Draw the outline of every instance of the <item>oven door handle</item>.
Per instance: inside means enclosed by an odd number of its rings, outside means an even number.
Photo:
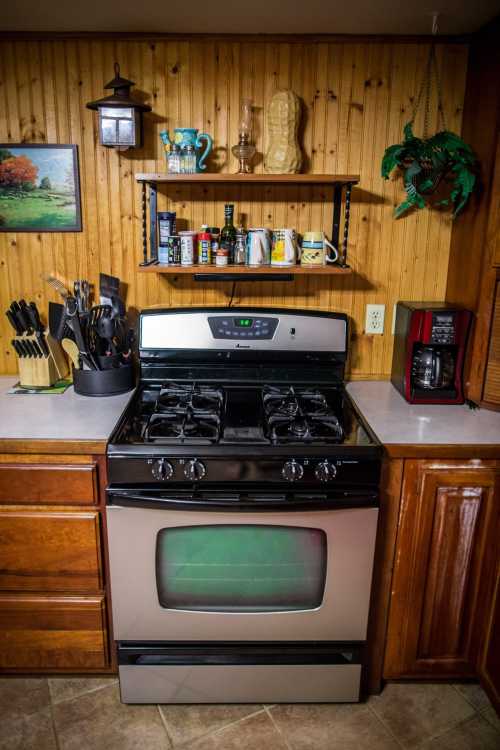
[[[328,510],[379,506],[378,492],[341,492],[336,495],[312,493],[301,493],[289,499],[285,494],[261,494],[253,493],[249,495],[242,493],[208,493],[204,495],[162,495],[126,490],[108,490],[108,507],[148,508],[152,509],[220,511],[249,512],[274,511],[282,512]]]

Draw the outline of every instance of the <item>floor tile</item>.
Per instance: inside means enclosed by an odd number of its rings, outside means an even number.
[[[49,678],[48,682],[51,699],[54,704],[62,701],[71,699],[91,691],[117,683],[117,678],[113,677],[93,678],[62,678],[56,677],[54,678]]]
[[[489,707],[481,711],[481,715],[495,728],[500,732],[500,718],[491,704]]]
[[[280,730],[294,750],[395,750],[399,746],[365,704],[293,704],[276,706],[270,712]]]
[[[490,702],[486,693],[478,683],[455,683],[454,687],[462,696],[478,710],[481,710],[490,706]]]
[[[160,705],[166,723],[169,735],[175,746],[182,743],[186,743],[241,719],[264,708],[258,704],[254,705],[246,704],[239,705],[235,704],[221,705],[196,705]]]
[[[6,677],[0,679],[0,714],[3,720],[10,717],[22,716],[34,713],[46,707],[50,704],[50,699],[47,682],[46,678],[28,678]]]
[[[419,750],[499,750],[500,746],[500,734],[483,718],[477,715],[472,718],[462,723],[450,730],[432,740],[430,740],[419,746]]]
[[[370,697],[369,705],[383,721],[404,747],[411,748],[434,736],[444,732],[475,714],[474,708],[450,685],[446,684],[398,683],[391,683],[386,685],[381,695]]]
[[[50,708],[46,708],[38,712],[27,715],[14,717],[0,722],[0,750],[57,750],[56,738],[54,733]]]
[[[188,745],[189,750],[288,750],[286,744],[266,712],[261,712],[217,732]]]
[[[119,692],[115,685],[104,689],[88,693],[75,699],[56,704],[53,708],[54,719],[60,750],[137,750],[141,748],[149,750],[167,750],[170,746],[157,706],[147,705],[125,705],[120,703]]]

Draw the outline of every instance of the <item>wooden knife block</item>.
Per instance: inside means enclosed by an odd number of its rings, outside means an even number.
[[[44,337],[49,351],[49,357],[28,357],[18,358],[18,366],[20,378],[20,385],[27,387],[32,386],[43,387],[47,387],[51,386],[59,380],[66,377],[69,371],[67,359],[58,341],[53,338],[49,333],[44,333]],[[36,344],[37,339],[35,335],[25,335],[14,337],[19,341],[34,341]]]

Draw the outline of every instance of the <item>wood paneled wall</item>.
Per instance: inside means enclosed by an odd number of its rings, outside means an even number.
[[[305,101],[301,138],[309,172],[361,173],[361,183],[353,195],[349,258],[356,274],[348,278],[300,279],[292,283],[237,283],[232,304],[288,306],[342,311],[352,316],[354,337],[350,365],[352,377],[376,377],[390,373],[393,338],[391,332],[393,305],[398,299],[443,300],[447,277],[451,224],[450,214],[423,211],[396,221],[391,214],[402,193],[400,180],[385,182],[380,178],[380,162],[385,147],[401,139],[403,125],[409,120],[428,53],[427,43],[264,41],[196,40],[93,40],[85,39],[1,42],[0,47],[0,142],[75,143],[79,146],[84,229],[82,233],[0,234],[0,372],[16,372],[16,361],[9,345],[11,332],[2,312],[12,298],[34,299],[45,313],[48,299],[57,299],[39,276],[52,272],[64,281],[85,277],[96,283],[99,271],[119,275],[128,286],[127,304],[139,308],[155,305],[225,305],[231,295],[231,284],[196,283],[187,277],[173,282],[159,276],[137,272],[141,254],[140,221],[140,191],[134,179],[134,172],[164,171],[164,156],[158,133],[166,127],[193,126],[213,134],[216,146],[210,167],[234,172],[237,168],[229,148],[236,143],[240,96],[252,96],[256,109],[256,144],[259,152],[265,151],[266,107],[274,91],[289,86]],[[299,229],[331,229],[331,194],[323,188],[246,188],[239,191],[220,186],[174,189],[160,196],[160,208],[171,206],[187,226],[196,228],[202,221],[221,226],[224,200],[233,199],[248,225],[293,226]],[[135,80],[137,89],[154,108],[146,120],[145,146],[139,151],[118,153],[98,146],[95,114],[84,107],[86,102],[104,96],[103,85],[112,77],[114,60],[120,61],[122,75]],[[438,44],[437,49],[448,128],[460,132],[467,62],[467,46],[462,44]],[[366,336],[363,332],[366,303],[386,304],[386,323],[384,336]],[[436,101],[432,104],[430,127],[437,126]],[[422,130],[422,112],[416,121],[416,132]],[[262,160],[255,169],[263,171]]]

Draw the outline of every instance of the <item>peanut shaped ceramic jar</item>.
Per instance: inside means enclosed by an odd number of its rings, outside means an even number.
[[[291,174],[300,172],[302,156],[297,136],[300,117],[301,105],[299,97],[292,90],[280,90],[272,98],[269,109],[268,118],[268,130],[269,142],[265,160],[265,170],[270,173]]]

